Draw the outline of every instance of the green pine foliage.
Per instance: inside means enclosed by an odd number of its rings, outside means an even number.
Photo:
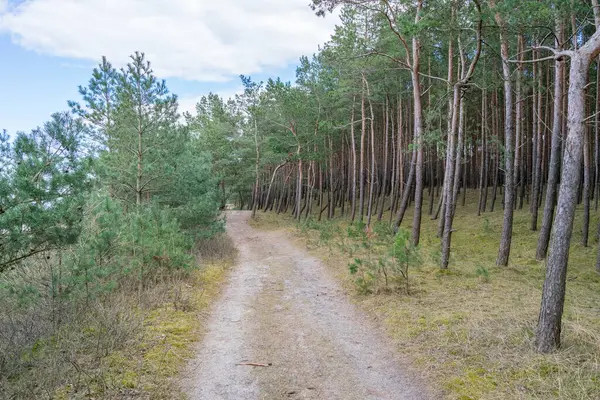
[[[33,130],[29,133],[19,133],[13,142],[9,144],[6,136],[2,137],[1,156],[3,162],[0,173],[0,273],[35,255],[58,249],[76,243],[81,230],[81,222],[86,193],[90,190],[92,180],[91,169],[92,160],[82,152],[82,145],[86,132],[86,128],[82,121],[73,117],[68,113],[56,113],[43,127]]]
[[[37,382],[30,373],[44,357],[51,357],[57,374],[73,366],[72,360],[85,356],[104,357],[135,339],[137,326],[121,316],[144,308],[153,289],[190,275],[199,263],[195,249],[197,240],[207,240],[223,230],[220,208],[226,201],[221,183],[223,175],[214,173],[213,162],[220,162],[227,171],[244,168],[208,152],[205,138],[181,123],[176,96],[170,93],[164,81],[157,80],[144,53],[135,53],[125,68],[117,70],[104,58],[94,71],[87,87],[79,87],[83,103],[69,102],[72,111],[54,114],[46,124],[28,133],[18,133],[11,142],[5,132],[0,138],[0,339],[0,397],[18,398],[24,394],[50,396],[61,382]],[[87,353],[56,358],[51,349],[65,348],[66,344],[53,342],[56,332],[83,331],[82,343],[72,344],[77,348],[84,348],[87,335],[97,336],[98,347],[85,349]],[[87,312],[105,319],[100,322],[110,329],[86,332]],[[118,310],[122,298],[137,303],[136,310]],[[123,338],[116,340],[114,330]]]

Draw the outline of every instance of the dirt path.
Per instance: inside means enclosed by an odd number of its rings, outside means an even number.
[[[349,302],[339,285],[319,261],[291,243],[286,233],[257,231],[248,225],[249,213],[236,211],[228,214],[227,230],[239,250],[238,264],[232,272],[230,281],[212,311],[206,334],[184,379],[184,386],[191,399],[219,400],[292,399],[359,400],[376,399],[431,399],[401,367],[402,361],[396,356],[393,348],[370,319]],[[267,368],[236,364],[245,362],[271,364]]]

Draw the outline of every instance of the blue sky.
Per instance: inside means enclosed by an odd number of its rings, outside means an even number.
[[[23,2],[0,0],[0,127],[12,134],[19,130],[29,130],[45,122],[51,113],[67,109],[67,100],[79,100],[77,86],[86,84],[94,67],[105,54],[117,67],[125,64],[128,55],[137,50],[145,51],[159,77],[166,79],[168,87],[180,97],[182,110],[191,110],[199,97],[211,91],[228,98],[241,90],[239,74],[251,75],[254,80],[265,80],[269,77],[280,77],[284,80],[293,80],[298,57],[317,51],[318,45],[327,40],[337,19],[333,17],[322,19],[315,17],[306,5],[307,0],[223,0],[206,5],[194,0],[52,0],[30,0]]]

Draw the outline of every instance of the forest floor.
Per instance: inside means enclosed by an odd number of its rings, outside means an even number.
[[[495,263],[502,224],[502,207],[499,197],[495,211],[477,216],[477,193],[469,191],[465,207],[459,204],[455,218],[450,269],[445,271],[439,270],[440,242],[436,236],[437,222],[424,215],[421,228],[420,260],[409,270],[410,294],[406,293],[402,276],[393,276],[391,249],[394,239],[389,229],[389,213],[385,213],[382,222],[374,221],[367,240],[356,233],[363,230],[357,222],[352,226],[345,217],[317,222],[315,216],[297,222],[289,214],[259,213],[251,225],[281,238],[287,233],[294,243],[310,254],[310,259],[318,258],[339,283],[354,304],[370,318],[378,321],[395,345],[396,350],[415,367],[430,387],[439,388],[435,398],[466,400],[485,399],[600,399],[600,276],[593,270],[598,247],[593,234],[600,215],[593,212],[590,247],[581,246],[581,213],[577,214],[571,247],[561,349],[550,355],[536,354],[533,344],[546,263],[534,260],[538,233],[529,229],[530,217],[527,206],[515,212],[511,257],[509,267],[497,267]],[[285,248],[277,238],[277,245],[260,244],[273,252]],[[411,230],[412,210],[405,217],[402,229]],[[388,268],[389,286],[380,270],[383,264]],[[303,284],[317,287],[326,281],[318,280]],[[358,272],[351,275],[349,266],[355,266],[359,262]]]
[[[237,265],[232,269],[229,281],[213,308],[195,357],[185,373],[182,384],[191,399],[332,399],[356,400],[379,399],[429,399],[438,397],[414,372],[373,317],[356,306],[330,270],[318,259],[294,242],[293,234],[285,230],[257,230],[249,224],[250,212],[232,211],[227,216],[227,231],[239,251]]]

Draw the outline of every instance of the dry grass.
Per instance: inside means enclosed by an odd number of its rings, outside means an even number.
[[[262,213],[253,225],[267,229],[293,227],[303,243],[326,261],[342,279],[360,305],[380,319],[396,342],[399,350],[413,360],[415,365],[443,390],[447,399],[600,399],[600,276],[593,272],[597,246],[585,248],[580,245],[580,228],[576,225],[571,252],[563,330],[563,347],[553,355],[537,355],[533,349],[534,331],[539,308],[545,264],[534,260],[537,234],[528,229],[529,218],[527,210],[516,211],[510,266],[505,268],[495,266],[502,221],[502,209],[476,217],[476,193],[468,193],[473,197],[465,209],[459,206],[456,217],[450,271],[444,272],[438,269],[439,240],[435,236],[437,221],[423,218],[421,251],[422,265],[411,272],[411,297],[399,292],[391,293],[383,291],[377,295],[359,295],[353,288],[353,281],[348,272],[349,255],[341,250],[341,242],[350,240],[344,235],[349,222],[342,220],[326,221],[321,224],[297,224],[289,217]],[[332,237],[318,233],[314,229],[335,233]],[[405,221],[412,221],[411,215],[407,215]]]
[[[2,332],[21,339],[13,341],[11,352],[5,347],[0,348],[0,352],[7,362],[3,370],[12,372],[0,378],[0,398],[76,399],[80,398],[113,399],[133,398],[150,399],[168,399],[183,398],[175,379],[193,353],[193,344],[200,339],[203,316],[218,293],[229,266],[233,263],[236,253],[230,239],[223,235],[199,242],[196,251],[199,268],[190,272],[175,272],[141,293],[123,289],[84,304],[74,304],[62,314],[69,317],[53,327],[48,318],[36,319],[36,315],[51,310],[38,304],[20,315],[14,315],[1,303],[4,321],[14,321],[11,328],[5,328]]]

